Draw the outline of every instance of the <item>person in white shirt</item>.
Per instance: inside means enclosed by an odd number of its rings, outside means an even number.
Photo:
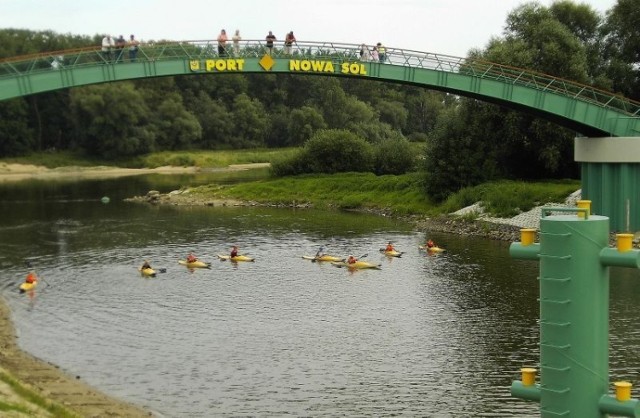
[[[112,51],[115,45],[115,43],[111,35],[107,35],[103,38],[102,43],[102,53],[104,58],[106,62],[111,62],[112,58]]]

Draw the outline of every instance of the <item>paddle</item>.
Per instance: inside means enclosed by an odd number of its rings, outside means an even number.
[[[324,251],[324,247],[322,245],[317,252],[315,256],[311,261],[314,263],[316,262],[319,257],[318,254],[320,254]]]

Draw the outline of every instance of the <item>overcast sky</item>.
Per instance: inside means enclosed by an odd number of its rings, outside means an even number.
[[[131,1],[103,0],[0,0],[0,28],[15,28],[35,30],[51,30],[64,34],[69,33],[79,35],[111,34],[115,36],[134,34],[140,40],[214,40],[223,27],[230,34],[239,29],[243,39],[263,39],[270,29],[280,41],[288,31],[294,31],[298,41],[324,41],[373,44],[380,42],[388,46],[464,57],[471,48],[484,48],[491,37],[501,36],[507,14],[526,1],[520,0],[232,0],[135,0]],[[616,0],[587,0],[579,3],[586,3],[599,12],[603,13],[615,6]],[[549,6],[553,0],[539,0],[541,4]]]

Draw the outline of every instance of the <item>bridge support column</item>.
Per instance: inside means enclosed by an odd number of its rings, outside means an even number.
[[[581,163],[582,198],[593,201],[592,213],[609,217],[612,230],[630,232],[640,231],[640,137],[612,137],[590,138],[580,137],[575,139],[574,155],[576,161]]]

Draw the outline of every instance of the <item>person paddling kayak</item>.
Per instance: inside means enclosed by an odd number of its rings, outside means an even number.
[[[426,247],[429,248],[433,248],[437,246],[434,242],[433,240],[429,239],[426,244]]]
[[[238,255],[238,246],[236,246],[234,245],[231,250],[230,255],[231,258],[237,257]]]
[[[144,262],[142,266],[141,265],[141,270],[148,269],[152,269],[152,267],[151,267],[149,262],[147,261],[149,260],[144,260]]]
[[[32,284],[37,281],[37,277],[35,273],[36,272],[30,271],[26,277],[25,282],[25,283]]]
[[[357,258],[352,255],[351,254],[348,258],[347,263],[350,264],[355,264],[357,262]]]
[[[385,249],[386,252],[391,252],[395,251],[395,249],[393,245],[392,246],[392,242],[388,242],[388,243]]]
[[[188,263],[192,263],[198,261],[197,257],[192,253],[189,253],[186,260],[187,260]]]

